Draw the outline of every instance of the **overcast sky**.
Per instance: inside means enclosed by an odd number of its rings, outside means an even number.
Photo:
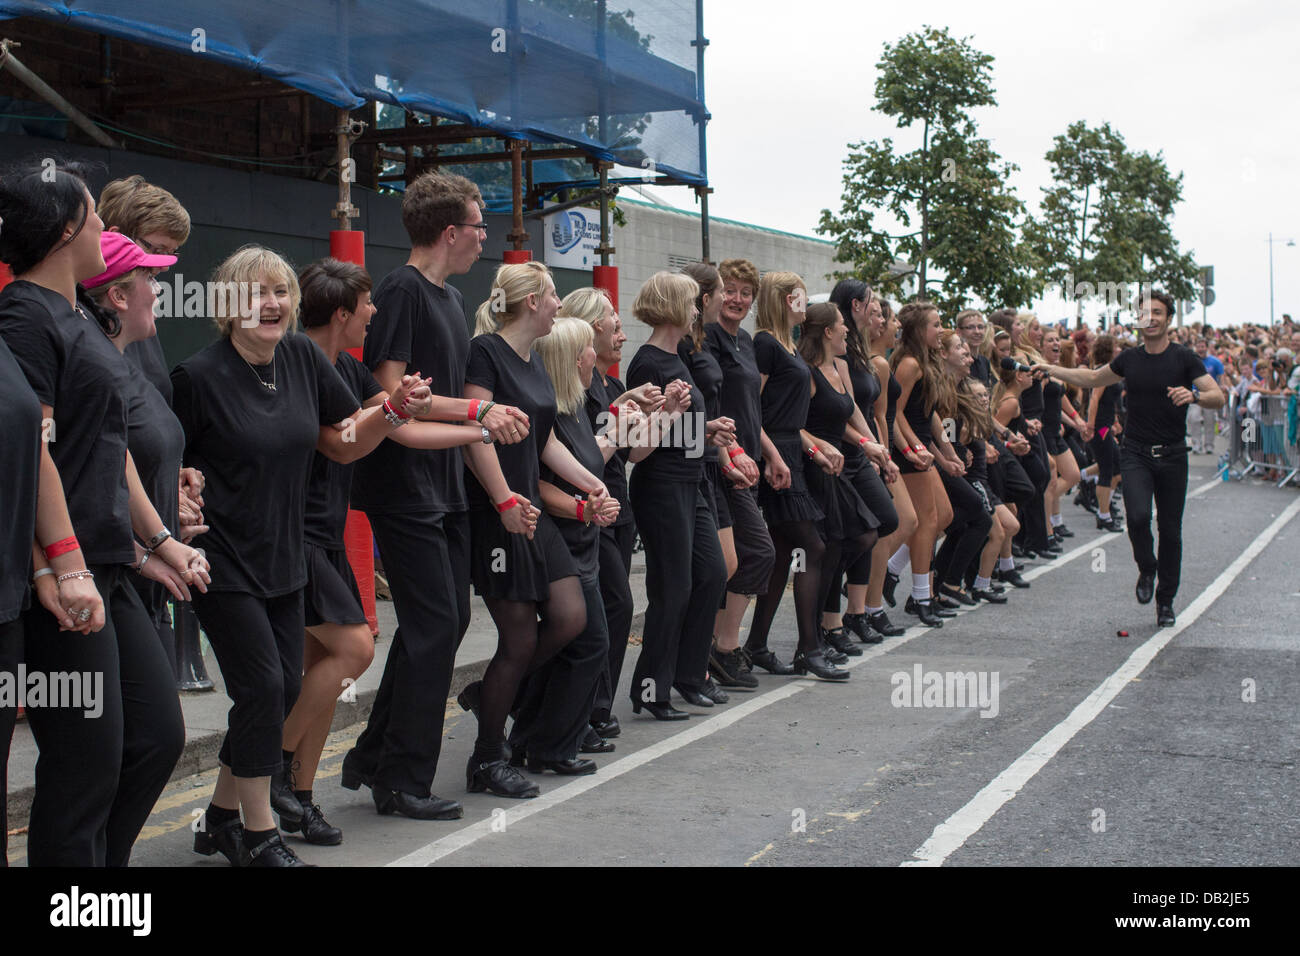
[[[1300,315],[1300,110],[1300,4],[1270,0],[1166,3],[1106,0],[1075,6],[1020,2],[977,3],[922,0],[904,5],[835,0],[705,0],[706,98],[711,114],[708,163],[714,215],[811,235],[821,208],[838,209],[847,142],[889,136],[909,150],[919,143],[919,131],[897,130],[890,118],[873,112],[875,78],[882,45],[928,24],[971,39],[972,46],[994,56],[993,79],[998,106],[975,111],[980,131],[1003,157],[1021,168],[1012,183],[1033,212],[1051,175],[1044,154],[1072,121],[1110,122],[1131,148],[1163,153],[1170,170],[1184,173],[1183,198],[1173,224],[1176,238],[1201,264],[1214,264],[1217,301],[1207,312],[1211,323],[1267,322],[1269,305],[1268,236],[1297,239],[1297,246],[1274,245],[1276,314]],[[678,189],[663,191],[684,207],[694,206],[689,193]]]

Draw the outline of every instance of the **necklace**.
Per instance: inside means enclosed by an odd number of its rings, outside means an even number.
[[[241,356],[241,358],[254,374],[258,382],[266,389],[271,392],[276,392],[276,387],[275,380],[276,376],[275,367],[275,356],[273,353],[273,359],[271,364],[272,378],[270,382],[265,381],[254,366]]]
[[[721,328],[723,332],[732,343],[736,351],[739,352],[738,333],[734,335],[728,332],[725,327],[718,323],[719,328]]]

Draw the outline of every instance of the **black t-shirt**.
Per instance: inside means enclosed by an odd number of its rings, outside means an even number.
[[[705,346],[718,362],[723,377],[721,393],[721,415],[735,420],[737,441],[755,463],[761,459],[760,431],[762,427],[761,380],[755,357],[753,338],[742,327],[733,338],[718,322],[705,325]]]
[[[1022,411],[1026,419],[1032,418],[1041,420],[1045,407],[1043,395],[1042,381],[1038,378],[1034,378],[1030,386],[1023,391],[1020,397]]]
[[[465,383],[479,386],[492,393],[492,401],[517,407],[529,416],[530,428],[527,437],[516,443],[495,446],[502,472],[509,489],[527,497],[536,507],[541,508],[538,490],[540,455],[545,448],[554,425],[557,411],[555,391],[543,362],[535,350],[531,351],[529,360],[525,361],[498,333],[476,336],[470,343],[468,366],[465,372]],[[471,506],[475,508],[495,508],[477,481],[472,480],[468,482]]]
[[[985,355],[976,355],[973,359],[969,374],[982,382],[990,391],[994,386],[994,377],[990,361]]]
[[[86,561],[91,564],[123,564],[132,562],[134,553],[125,470],[127,447],[127,398],[131,374],[128,364],[86,309],[78,312],[58,293],[19,279],[0,292],[0,331],[38,400],[54,409],[49,453],[58,468],[72,523]]]
[[[178,477],[185,446],[185,433],[163,395],[136,369],[130,382],[128,396],[128,446],[145,492],[166,526],[173,531],[178,527]]]
[[[123,352],[129,364],[144,375],[170,406],[172,395],[172,388],[169,371],[160,339],[155,335],[149,338],[128,344]]]
[[[557,437],[583,467],[593,474],[600,474],[603,464],[603,456],[596,441],[592,426],[584,408],[580,406],[573,415],[558,415],[554,422],[554,430]],[[552,516],[578,566],[579,576],[586,581],[593,581],[599,574],[599,527],[593,523],[589,524],[567,517]],[[570,495],[580,495],[584,501],[588,497],[584,492],[556,475],[543,465],[540,478]]]
[[[845,442],[845,427],[854,410],[854,402],[847,393],[836,390],[818,368],[809,367],[817,392],[811,397],[806,425],[806,430],[820,441],[830,443],[837,449],[843,449]]]
[[[1110,362],[1110,369],[1123,378],[1127,396],[1127,418],[1125,424],[1125,435],[1136,443],[1146,445],[1169,445],[1184,442],[1188,405],[1175,406],[1166,390],[1171,387],[1190,388],[1195,380],[1206,374],[1204,364],[1191,348],[1171,342],[1161,353],[1152,355],[1142,347],[1124,350]]]
[[[32,391],[21,369],[2,338],[0,338],[0,447],[4,450],[0,460],[0,569],[0,625],[15,620],[28,604],[32,546],[34,540],[42,425],[40,402]]]
[[[603,433],[602,422],[607,428],[610,421],[608,407],[626,391],[622,382],[610,375],[603,382],[600,373],[593,373],[591,386],[586,390],[585,409],[594,433]],[[609,493],[620,501],[620,514],[613,525],[618,526],[630,523],[634,520],[631,512],[626,473],[626,463],[630,453],[629,449],[619,448],[604,465],[602,479]]]
[[[355,465],[336,462],[317,451],[313,455],[305,502],[305,541],[319,547],[334,550],[341,550],[345,547],[344,536],[352,477]],[[384,391],[366,366],[347,352],[340,352],[334,367],[348,388],[355,402],[355,407],[364,407],[367,400]]]
[[[200,469],[206,478],[204,516],[210,530],[193,542],[205,550],[211,566],[211,590],[243,592],[266,598],[288,594],[304,586],[307,578],[303,543],[306,489],[320,426],[336,424],[357,412],[359,403],[318,346],[304,334],[290,334],[277,345],[273,364],[259,371],[240,356],[229,339],[222,338],[180,364],[172,373],[174,410],[186,434],[185,464]],[[277,389],[270,391],[260,382],[273,378]]]
[[[703,460],[706,453],[704,400],[699,388],[695,386],[689,370],[676,352],[670,353],[648,343],[638,350],[628,368],[628,384],[631,389],[650,382],[665,390],[673,380],[680,379],[690,384],[690,406],[661,438],[661,445],[635,467],[642,477],[666,481],[698,483],[703,475]],[[692,442],[698,443],[695,449],[685,447]]]
[[[721,398],[723,375],[719,362],[706,347],[696,351],[693,343],[688,336],[678,344],[678,355],[687,366],[696,385],[700,390],[704,399],[705,411],[708,419],[712,420],[721,416]]]
[[[1122,383],[1114,383],[1102,389],[1098,404],[1095,426],[1098,433],[1103,428],[1111,428],[1115,424],[1117,405],[1123,387]]]
[[[872,369],[868,369],[854,360],[851,354],[846,354],[845,359],[849,373],[849,380],[853,387],[854,399],[872,431],[876,431],[874,404],[880,394],[880,384]]]
[[[363,362],[373,372],[383,361],[403,361],[406,373],[418,372],[432,380],[431,391],[437,395],[462,398],[469,347],[469,335],[461,292],[451,285],[437,287],[412,266],[405,265],[390,273],[373,291],[373,300],[378,310],[372,319],[364,343]],[[353,507],[374,514],[465,511],[467,507],[463,477],[463,459],[460,447],[441,450],[414,449],[387,440],[357,464],[352,493]]]
[[[1042,391],[1044,406],[1042,418],[1043,434],[1053,436],[1053,438],[1059,437],[1061,426],[1063,386],[1050,379],[1043,382]]]
[[[762,424],[768,434],[794,432],[805,427],[810,399],[810,367],[797,355],[789,352],[768,332],[759,332],[754,339],[756,364],[760,373],[769,376],[761,394]]]

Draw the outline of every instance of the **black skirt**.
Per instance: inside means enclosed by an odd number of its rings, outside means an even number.
[[[544,511],[540,514],[533,539],[507,531],[497,512],[477,508],[471,510],[471,578],[477,593],[483,597],[503,600],[540,602],[549,599],[549,583],[565,577],[578,576],[577,566],[553,519]]]
[[[851,540],[877,528],[880,524],[856,490],[849,477],[842,472],[837,476],[828,475],[810,459],[805,458],[804,467],[805,479],[811,493],[821,506],[824,516],[818,526],[823,542]]]
[[[1059,434],[1051,435],[1044,431],[1045,440],[1048,451],[1052,456],[1063,454],[1070,450],[1066,442],[1063,436]]]
[[[366,624],[359,588],[345,551],[322,548],[307,542],[305,548],[308,570],[308,580],[304,594],[305,626],[310,627],[325,624]]]
[[[791,482],[790,487],[778,491],[772,488],[764,475],[759,487],[758,501],[770,526],[787,522],[804,521],[820,522],[825,514],[807,486],[803,462],[806,457],[803,453],[801,437],[795,434],[791,436],[769,436],[790,472]]]
[[[716,459],[711,458],[705,463],[704,474],[704,491],[705,499],[714,518],[716,527],[720,530],[732,527],[733,522],[728,501],[725,492],[725,485],[729,483],[723,474],[721,466]]]
[[[913,474],[924,473],[919,469],[908,459],[903,454],[897,447],[891,444],[890,449],[891,460],[898,466],[901,474]],[[931,468],[935,467],[932,463]]]

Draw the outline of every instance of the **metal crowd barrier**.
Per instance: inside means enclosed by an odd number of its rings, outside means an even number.
[[[1259,395],[1258,412],[1252,414],[1247,403],[1234,392],[1229,396],[1229,451],[1220,460],[1220,476],[1226,480],[1230,477],[1241,480],[1253,473],[1262,476],[1270,472],[1284,475],[1276,483],[1279,488],[1296,481],[1300,471],[1300,452],[1297,448],[1295,431],[1290,425],[1290,396]]]

